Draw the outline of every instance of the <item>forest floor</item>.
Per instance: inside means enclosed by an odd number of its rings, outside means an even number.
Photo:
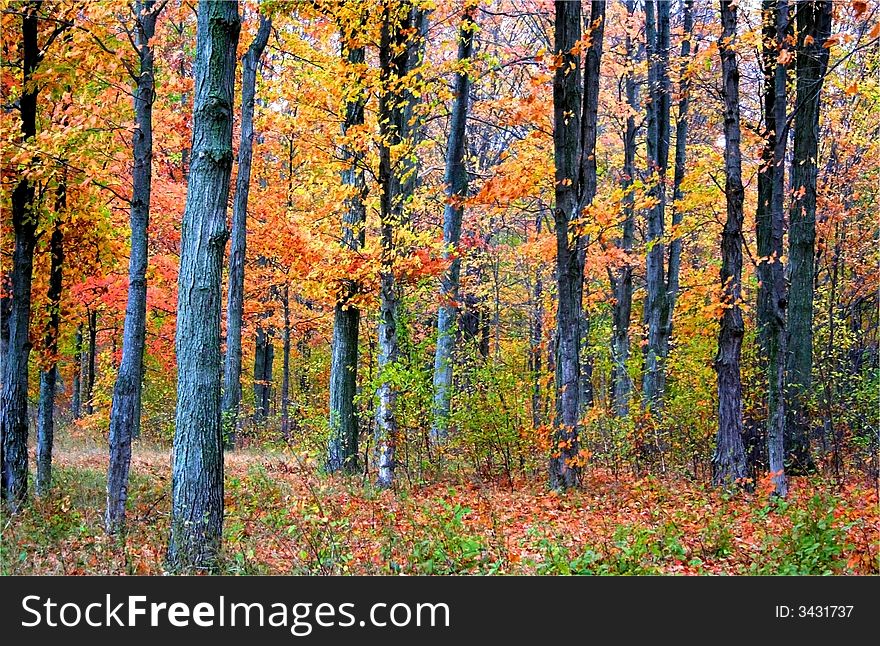
[[[404,486],[396,491],[376,491],[358,479],[323,476],[316,461],[287,451],[274,453],[245,450],[227,454],[223,574],[450,574],[454,573],[555,574],[878,574],[880,524],[876,483],[852,481],[839,488],[818,479],[794,478],[788,501],[769,503],[765,493],[725,495],[684,479],[616,477],[602,470],[587,470],[583,489],[560,496],[547,490],[543,482],[518,481],[513,487],[473,482]],[[170,451],[136,444],[132,462],[128,534],[125,540],[107,538],[103,531],[107,451],[101,446],[69,443],[56,452],[52,495],[30,503],[17,517],[2,517],[2,574],[161,574],[170,516]]]

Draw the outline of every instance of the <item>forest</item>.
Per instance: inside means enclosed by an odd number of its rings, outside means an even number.
[[[3,574],[880,574],[880,296],[880,1],[850,0],[2,0],[0,285]]]

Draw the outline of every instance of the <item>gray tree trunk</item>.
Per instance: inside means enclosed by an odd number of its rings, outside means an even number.
[[[584,83],[581,82],[580,57],[571,51],[581,37],[581,2],[556,1],[555,6],[555,51],[563,62],[554,75],[554,109],[555,209],[554,213],[557,247],[556,277],[557,281],[556,409],[553,448],[549,469],[549,483],[554,490],[576,486],[580,480],[579,455],[579,427],[581,379],[581,341],[584,321],[582,304],[585,252],[585,241],[577,229],[584,208],[590,205],[596,190],[596,162],[595,155],[600,67],[606,3],[597,0],[591,3],[591,36],[584,67]]]
[[[234,448],[236,431],[238,426],[241,397],[243,294],[246,257],[247,211],[252,162],[254,131],[254,111],[257,70],[271,31],[271,19],[261,15],[258,32],[242,59],[241,112],[240,141],[238,153],[238,169],[234,196],[230,246],[227,300],[227,321],[222,410],[223,414],[225,447],[230,449]]]
[[[796,3],[795,10],[798,41],[796,52],[796,98],[794,121],[794,137],[790,184],[793,197],[789,209],[789,276],[790,284],[787,325],[785,413],[785,434],[786,456],[792,473],[801,473],[815,469],[810,450],[810,422],[807,402],[812,390],[813,318],[817,168],[821,90],[828,63],[828,48],[824,47],[831,31],[832,5],[831,0],[813,0]]]
[[[146,273],[148,262],[148,229],[151,194],[152,132],[152,105],[155,97],[154,56],[151,40],[154,36],[158,12],[154,0],[139,0],[135,5],[135,19],[133,39],[140,63],[140,74],[135,80],[136,84],[134,104],[135,116],[135,130],[133,138],[133,150],[132,199],[130,209],[131,242],[128,297],[123,332],[122,356],[113,392],[109,433],[109,460],[105,522],[107,533],[116,533],[124,528],[132,439],[139,435],[141,416],[141,400],[146,322]]]
[[[762,0],[762,63],[764,79],[763,98],[765,129],[761,171],[758,177],[756,220],[757,253],[759,257],[758,278],[757,317],[760,347],[766,362],[767,388],[767,443],[769,467],[773,481],[775,495],[784,497],[788,491],[784,469],[784,401],[782,397],[784,381],[786,286],[782,261],[784,226],[784,176],[785,152],[788,129],[786,125],[786,72],[784,66],[777,64],[788,26],[788,0]]]
[[[83,347],[82,324],[79,323],[75,335],[75,347],[74,360],[75,368],[72,380],[71,393],[71,413],[74,420],[81,418],[81,368],[83,352]]]
[[[36,462],[35,495],[40,496],[47,495],[51,487],[51,472],[54,435],[54,415],[57,374],[57,356],[64,255],[63,234],[60,221],[56,220],[50,239],[49,250],[51,255],[49,284],[47,298],[49,310],[49,318],[44,337],[44,350],[50,362],[40,372],[40,386],[38,416]],[[56,202],[56,217],[60,219],[66,208],[66,186],[63,181],[58,188],[58,198]]]
[[[342,470],[354,474],[358,469],[358,422],[354,399],[356,395],[360,310],[349,302],[361,289],[355,281],[344,281],[334,308],[334,315],[329,392],[329,418],[330,434],[327,467],[329,473]],[[365,242],[364,226],[366,215],[364,200],[367,191],[363,167],[363,153],[344,146],[341,155],[350,164],[342,173],[342,181],[352,192],[348,198],[342,220],[342,247],[352,251],[362,248]],[[354,96],[347,104],[342,130],[344,135],[353,127],[362,126],[364,122],[365,95],[359,85]],[[342,43],[350,66],[362,66],[365,60],[364,47],[349,47],[347,43]]]
[[[558,489],[576,486],[579,480],[579,469],[572,462],[578,454],[578,431],[580,363],[579,358],[583,276],[584,269],[580,252],[580,235],[572,227],[572,221],[579,218],[578,182],[579,176],[582,90],[580,57],[571,51],[581,38],[581,1],[556,0],[554,30],[555,34],[554,53],[562,59],[554,74],[554,118],[555,208],[557,304],[556,353],[556,412],[549,477],[551,488]]]
[[[261,424],[266,422],[270,413],[272,381],[273,377],[274,347],[272,341],[275,330],[258,325],[256,332],[254,363],[254,422]],[[234,441],[234,437],[229,439]]]
[[[736,57],[737,9],[736,0],[721,0],[722,34],[720,44],[722,68],[722,96],[724,101],[725,175],[725,188],[727,216],[722,235],[721,248],[722,257],[721,278],[725,308],[721,320],[717,354],[715,363],[718,379],[719,423],[713,460],[713,484],[727,488],[740,485],[746,476],[746,465],[742,439],[743,415],[740,365],[741,349],[744,327],[741,307],[742,233],[744,191],[741,172],[741,141],[739,103],[739,74]]]
[[[669,151],[670,125],[670,84],[669,77],[670,21],[669,10],[670,2],[656,1],[656,22],[654,14],[655,0],[646,0],[646,37],[648,42],[649,86],[647,159],[649,172],[656,174],[656,180],[652,182],[649,194],[657,203],[648,211],[647,226],[646,289],[644,319],[647,335],[644,357],[643,388],[643,407],[656,412],[662,408],[665,377],[663,346],[666,336],[664,315],[666,310],[665,251],[663,239],[665,231],[666,186]]]
[[[86,414],[90,415],[94,413],[93,393],[96,374],[97,329],[97,311],[87,308],[88,351],[85,356],[85,378],[84,389],[85,393],[83,398]]]
[[[289,409],[290,399],[290,366],[291,344],[291,321],[290,308],[289,285],[284,284],[282,295],[283,323],[282,340],[282,372],[281,395],[281,432],[284,438],[288,439],[290,431]],[[304,357],[300,356],[301,365],[305,366]]]
[[[532,375],[533,382],[531,403],[533,428],[536,429],[544,423],[546,409],[542,391],[543,362],[542,355],[542,344],[544,336],[544,315],[542,270],[539,266],[535,268],[533,291],[530,295],[531,305],[531,320],[529,358],[529,369]],[[541,205],[535,219],[536,236],[540,237],[544,212]]]
[[[461,260],[458,252],[464,207],[462,202],[467,198],[468,178],[465,162],[465,142],[470,86],[470,75],[466,66],[473,53],[474,33],[476,26],[473,20],[474,9],[468,5],[462,18],[459,33],[458,62],[461,67],[455,76],[454,102],[451,115],[445,167],[446,201],[443,227],[444,247],[443,258],[451,261],[449,269],[441,278],[440,285],[436,348],[434,362],[434,412],[430,440],[437,445],[446,441],[448,431],[453,370],[453,355],[456,332],[456,320],[458,309]]]
[[[11,284],[12,300],[8,321],[9,331],[4,358],[2,389],[0,396],[0,461],[2,465],[2,495],[12,513],[16,512],[27,497],[28,475],[28,418],[27,414],[28,378],[28,360],[32,345],[29,336],[33,258],[36,241],[36,217],[31,216],[35,198],[35,188],[25,175],[17,183],[11,197],[11,214],[14,243],[12,254]],[[38,13],[42,2],[30,2],[23,7],[22,26],[22,93],[19,100],[21,120],[21,138],[24,143],[32,140],[36,134],[37,100],[38,87],[32,80],[41,57],[38,41]]]
[[[223,514],[223,463],[220,384],[221,366],[220,331],[222,265],[227,234],[226,211],[232,163],[232,126],[236,52],[240,26],[237,2],[213,2],[202,0],[198,8],[192,159],[188,184],[187,201],[182,226],[176,340],[178,377],[176,423],[173,451],[171,530],[167,557],[169,568],[176,573],[215,568],[221,545]]]
[[[677,206],[683,198],[681,187],[686,170],[689,119],[688,115],[690,94],[690,82],[687,71],[691,55],[691,39],[693,35],[693,19],[692,10],[693,0],[683,0],[683,36],[680,53],[681,57],[678,111],[676,126],[676,137],[673,185],[673,200],[676,205],[673,209],[671,218],[673,229],[677,228],[683,221],[683,211]],[[668,357],[673,327],[674,310],[680,286],[679,282],[682,250],[682,239],[679,232],[669,243],[668,266],[666,281],[666,299],[664,305],[664,323],[661,327],[662,333],[660,343],[661,355],[665,361]],[[663,383],[665,389],[665,369]]]
[[[632,278],[632,266],[628,264],[611,272],[611,282],[614,299],[612,318],[612,401],[616,417],[626,417],[629,412],[629,404],[632,384],[627,368],[630,351],[630,342],[629,331],[631,319],[633,287]],[[638,107],[634,72],[630,69],[626,73],[625,88],[626,101],[631,113],[627,116],[624,137],[623,189],[626,193],[624,199],[624,218],[621,238],[617,246],[628,255],[632,252],[635,226],[633,184],[635,173],[636,136],[637,130],[634,115]],[[626,60],[634,60],[635,52],[631,36],[628,32],[625,38]],[[635,11],[635,0],[627,0],[626,5],[628,15],[632,17]]]
[[[378,368],[380,377],[377,392],[375,444],[377,483],[378,487],[389,487],[393,484],[395,465],[395,453],[399,432],[396,414],[397,388],[386,375],[399,358],[398,320],[399,290],[393,266],[397,252],[395,246],[395,230],[403,225],[404,204],[408,196],[402,185],[402,176],[413,169],[405,162],[392,160],[392,149],[408,141],[410,132],[408,114],[411,92],[399,86],[399,82],[410,70],[413,27],[421,14],[409,2],[384,4],[379,53],[382,90],[379,99],[379,112],[381,143],[379,153],[379,183],[382,189],[380,204],[381,242],[380,297],[378,335]],[[408,178],[407,185],[413,188],[415,183]]]

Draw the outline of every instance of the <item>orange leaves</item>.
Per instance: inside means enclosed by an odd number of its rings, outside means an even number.
[[[868,2],[865,0],[852,0],[851,4],[855,18],[858,19],[862,17],[866,12],[868,8]]]
[[[794,58],[794,54],[791,50],[787,49],[782,49],[777,56],[777,60],[778,64],[782,66],[786,66],[790,64]],[[809,35],[808,37],[812,39]]]

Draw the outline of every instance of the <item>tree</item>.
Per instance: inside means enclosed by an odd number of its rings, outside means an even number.
[[[629,328],[631,320],[633,288],[633,267],[625,262],[619,269],[611,272],[610,279],[614,298],[611,351],[612,359],[612,397],[615,414],[620,418],[628,415],[631,390],[631,381],[627,368],[630,350]],[[633,248],[635,222],[633,184],[635,175],[636,133],[637,89],[633,68],[627,66],[625,82],[625,96],[628,109],[623,137],[624,154],[622,187],[624,191],[622,234],[616,246],[629,255]],[[635,53],[629,26],[625,38],[625,54],[627,59],[634,59]],[[635,11],[635,0],[626,0],[627,17],[632,21]]]
[[[432,442],[439,444],[445,441],[448,429],[453,370],[453,355],[456,319],[458,309],[461,262],[458,247],[460,239],[464,206],[463,201],[467,198],[468,178],[465,162],[465,141],[470,85],[470,76],[467,66],[473,51],[475,24],[473,20],[474,6],[466,3],[459,32],[458,62],[459,68],[455,76],[454,100],[451,114],[445,166],[446,200],[443,223],[444,258],[450,262],[449,268],[440,281],[440,305],[438,310],[437,339],[434,362],[434,416],[431,433]]]
[[[130,212],[131,242],[128,297],[123,332],[122,356],[114,388],[109,431],[109,460],[105,525],[110,534],[121,530],[124,524],[131,453],[132,438],[139,435],[141,416],[141,397],[146,320],[147,292],[146,275],[149,253],[148,233],[152,178],[152,159],[153,135],[152,110],[155,94],[154,55],[151,39],[155,36],[156,21],[164,3],[157,6],[154,0],[139,0],[135,5],[135,21],[132,39],[139,61],[139,70],[135,78],[133,154],[132,193]]]
[[[785,497],[787,489],[785,476],[783,436],[785,419],[783,394],[784,388],[786,289],[783,263],[785,151],[788,131],[786,120],[786,67],[778,61],[786,50],[784,43],[789,21],[787,0],[765,0],[762,4],[762,25],[763,109],[765,122],[764,145],[762,149],[760,173],[758,177],[758,199],[755,218],[758,260],[758,275],[757,320],[761,350],[766,359],[767,391],[767,433],[768,461],[776,495]]]
[[[34,251],[37,239],[38,207],[35,200],[35,187],[24,168],[11,196],[12,225],[14,236],[10,282],[11,300],[8,322],[8,339],[5,345],[2,390],[0,394],[0,462],[2,466],[2,494],[12,512],[17,511],[27,495],[28,455],[27,451],[28,429],[27,405],[28,383],[28,360],[32,345],[30,339],[31,291]],[[21,119],[21,141],[24,146],[32,144],[37,134],[37,102],[40,87],[33,76],[53,41],[71,25],[65,19],[57,19],[55,26],[41,48],[38,38],[40,14],[43,4],[42,0],[32,0],[22,5],[22,89],[18,103]]]
[[[719,414],[715,453],[713,457],[713,483],[717,486],[728,487],[740,484],[746,475],[746,465],[742,439],[742,387],[740,367],[741,349],[744,327],[741,305],[742,275],[742,237],[744,190],[742,182],[739,75],[736,57],[737,31],[737,0],[721,0],[722,35],[719,44],[722,68],[723,125],[725,145],[724,155],[726,211],[727,215],[722,234],[721,247],[722,260],[721,281],[723,306],[715,365],[718,378],[718,410]]]
[[[687,147],[689,130],[690,82],[689,64],[691,55],[691,41],[693,37],[693,17],[692,10],[693,0],[683,0],[683,35],[680,52],[681,58],[679,81],[679,94],[674,162],[672,228],[674,232],[683,222],[683,210],[681,203],[683,199],[682,184],[684,180],[687,160]],[[680,234],[676,234],[669,244],[668,264],[663,315],[664,320],[661,326],[660,354],[664,361],[668,358],[673,327],[673,318],[680,285],[679,281],[681,268],[682,240]],[[664,377],[661,382],[665,389],[665,367],[661,365]]]
[[[405,202],[408,196],[404,186],[404,157],[399,151],[409,140],[411,118],[407,117],[410,95],[404,86],[404,79],[410,71],[412,60],[410,53],[412,35],[419,11],[409,2],[398,3],[392,0],[384,0],[382,6],[382,19],[379,52],[381,92],[379,98],[379,124],[380,132],[379,163],[381,251],[378,353],[379,384],[377,390],[375,451],[376,455],[377,485],[381,487],[391,487],[394,478],[395,454],[399,430],[395,412],[397,396],[397,387],[391,375],[400,353],[398,331],[399,287],[394,268],[396,254],[395,233],[403,224]],[[414,182],[406,181],[407,187],[411,190]]]
[[[358,422],[354,401],[357,386],[358,344],[361,310],[350,301],[360,289],[357,281],[345,279],[342,284],[339,297],[334,306],[334,311],[329,392],[329,417],[330,435],[327,466],[329,472],[341,470],[351,473],[357,471],[358,439]],[[343,145],[342,158],[348,164],[342,175],[342,183],[352,191],[346,201],[342,225],[342,247],[355,253],[365,245],[366,208],[364,202],[367,190],[363,167],[363,153],[349,145]],[[351,98],[346,102],[342,130],[344,135],[364,124],[365,96],[359,81],[354,78],[349,81],[354,87]],[[347,63],[351,66],[353,75],[365,61],[365,48],[355,40],[355,33],[348,33],[342,43]]]
[[[795,4],[797,42],[796,53],[796,94],[794,110],[794,128],[790,183],[792,194],[789,210],[789,262],[788,271],[790,283],[787,316],[787,333],[785,379],[785,452],[793,474],[815,469],[810,450],[809,398],[812,386],[814,277],[816,245],[817,180],[820,104],[822,87],[828,64],[829,49],[825,46],[830,36],[832,21],[832,2],[828,0],[808,0]]]
[[[54,438],[54,414],[58,364],[57,358],[64,257],[64,235],[62,227],[62,220],[66,205],[66,181],[62,178],[59,182],[57,189],[55,222],[53,226],[49,244],[50,262],[50,272],[47,298],[49,309],[49,320],[44,333],[44,349],[48,363],[40,372],[40,385],[38,415],[35,494],[39,496],[47,494],[51,486],[52,453]]]
[[[253,151],[254,127],[254,111],[257,69],[271,31],[271,19],[261,15],[257,34],[242,59],[241,133],[238,154],[238,171],[234,196],[229,259],[229,273],[227,299],[227,321],[223,397],[222,405],[226,447],[234,448],[241,399],[242,331],[247,224],[247,211]]]
[[[564,489],[578,485],[580,470],[578,464],[580,457],[578,430],[579,425],[581,372],[580,361],[585,242],[580,231],[583,209],[592,203],[596,188],[596,170],[595,147],[598,105],[599,77],[605,10],[605,2],[592,1],[590,21],[590,45],[587,51],[584,74],[586,82],[582,85],[580,59],[576,47],[581,39],[581,3],[556,0],[555,5],[555,35],[554,52],[557,59],[553,82],[555,186],[555,209],[557,304],[556,355],[556,414],[549,479],[551,488]]]
[[[227,236],[226,209],[233,158],[232,145],[232,123],[236,52],[240,29],[238,3],[201,0],[198,9],[192,148],[192,156],[181,236],[176,343],[178,377],[172,477],[172,517],[167,559],[171,570],[182,572],[215,567],[221,544],[223,515],[223,461],[220,386],[221,363],[220,350],[221,281],[224,249]]]
[[[665,381],[664,354],[666,295],[665,262],[665,246],[663,238],[665,232],[666,176],[668,165],[670,130],[670,94],[669,67],[670,27],[669,2],[657,0],[655,20],[655,0],[646,0],[645,6],[647,47],[648,53],[647,160],[649,173],[656,174],[649,193],[653,201],[647,215],[646,293],[644,311],[647,341],[645,346],[642,399],[644,407],[655,411],[661,407]]]

